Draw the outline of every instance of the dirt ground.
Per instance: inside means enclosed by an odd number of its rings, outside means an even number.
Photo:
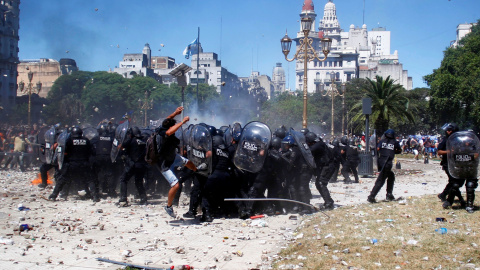
[[[291,239],[296,237],[295,229],[302,223],[302,215],[279,215],[250,220],[232,219],[217,219],[210,223],[201,223],[192,220],[174,219],[168,216],[163,209],[166,198],[152,198],[149,205],[143,206],[133,203],[129,208],[119,208],[115,205],[116,199],[106,198],[95,204],[90,200],[80,200],[78,196],[70,196],[68,200],[52,202],[45,199],[52,191],[51,187],[43,190],[30,183],[36,176],[37,172],[0,171],[0,244],[0,262],[3,269],[120,269],[121,265],[100,261],[99,258],[159,269],[170,269],[171,265],[178,269],[180,265],[190,265],[198,269],[268,269],[278,251],[285,247]],[[430,160],[429,164],[398,155],[402,168],[396,171],[396,182],[393,196],[406,198],[428,194],[436,194],[443,190],[446,183],[446,175],[441,169],[439,162]],[[364,203],[375,181],[375,176],[362,177],[359,184],[343,184],[341,175],[338,183],[328,184],[337,208],[353,204]],[[187,211],[188,196],[182,196],[180,206],[174,210],[180,216]],[[323,202],[313,183],[311,185],[313,196],[311,203],[315,205]],[[385,187],[377,196],[378,201],[385,199]],[[27,224],[30,228],[23,231],[19,230],[21,224]]]

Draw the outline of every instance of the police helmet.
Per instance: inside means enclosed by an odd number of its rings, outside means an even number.
[[[217,129],[216,131],[216,135],[222,136],[223,138],[224,134],[224,131],[221,129]]]
[[[293,136],[290,135],[286,136],[284,139],[283,137],[282,144],[287,144],[291,146],[295,144],[295,140],[294,140]]]
[[[307,143],[314,143],[316,141],[317,137],[317,135],[316,134],[312,132],[309,132],[305,134],[305,138]]]
[[[223,136],[217,135],[216,135],[212,137],[212,145],[214,148],[225,149],[225,144]]]
[[[299,131],[305,135],[310,132],[308,128],[303,128]]]
[[[217,135],[217,129],[213,126],[208,125],[207,128],[211,136],[213,136]]]
[[[113,123],[108,126],[108,131],[111,133],[115,134],[116,130],[118,126],[118,124],[113,124]]]
[[[282,139],[278,137],[274,137],[271,141],[271,146],[272,148],[277,150],[281,148]]]
[[[133,137],[135,137],[140,138],[141,136],[141,129],[140,131],[139,127],[135,126],[131,128],[131,133]]]
[[[452,131],[454,133],[460,130],[459,129],[459,128],[457,124],[455,123],[449,123],[445,124],[442,128],[443,130],[448,131]]]
[[[232,136],[233,140],[237,142],[239,141],[242,133],[237,131],[238,132],[234,132]]]
[[[354,142],[356,142],[354,138],[350,138],[349,141],[349,145],[353,146],[357,143]]]
[[[83,134],[83,130],[79,127],[77,126],[73,126],[71,130],[71,134],[72,138],[81,138]]]
[[[384,134],[386,138],[393,139],[395,138],[395,133],[393,129],[388,129]]]
[[[97,129],[98,133],[101,135],[105,134],[108,130],[108,128],[105,124],[101,124]]]
[[[339,146],[339,142],[338,139],[335,138],[332,142],[332,145],[337,146]]]
[[[286,134],[286,130],[283,126],[279,128],[274,132],[275,137],[277,137],[281,139],[285,138]]]
[[[340,143],[342,143],[344,145],[348,145],[348,138],[345,136],[343,136],[340,141]]]

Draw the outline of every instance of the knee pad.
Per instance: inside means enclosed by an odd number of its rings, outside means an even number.
[[[476,189],[478,186],[478,182],[476,181],[467,181],[466,186],[467,189]]]

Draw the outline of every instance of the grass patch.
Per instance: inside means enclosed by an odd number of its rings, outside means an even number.
[[[480,227],[477,219],[480,211],[470,214],[463,209],[456,208],[448,210],[443,209],[437,197],[433,195],[418,197],[410,197],[403,202],[385,202],[341,207],[327,213],[330,218],[320,213],[305,217],[295,233],[296,237],[279,255],[273,265],[274,269],[295,269],[299,266],[307,269],[455,269],[468,264],[480,266]],[[446,234],[440,234],[434,230],[444,227],[448,230]],[[437,222],[435,218],[445,218],[447,222]]]

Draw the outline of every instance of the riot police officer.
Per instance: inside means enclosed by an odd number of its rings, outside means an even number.
[[[316,178],[315,183],[317,189],[324,200],[324,204],[321,208],[324,210],[330,210],[334,209],[334,202],[327,187],[329,180],[334,172],[334,168],[333,157],[328,147],[321,138],[317,138],[316,133],[310,132],[305,135],[306,141],[309,146],[315,161],[316,165],[315,174]]]
[[[48,171],[54,168],[57,175],[58,171],[58,166],[57,161],[55,158],[56,140],[60,133],[58,129],[54,126],[45,133],[45,144],[42,144],[42,151],[46,157],[46,161],[41,165],[39,169],[42,183],[37,186],[42,189],[48,186],[48,182],[47,184],[48,176]]]
[[[125,169],[120,179],[120,195],[119,206],[128,206],[127,197],[127,185],[129,180],[133,175],[135,178],[135,186],[139,195],[140,200],[140,204],[144,205],[147,204],[147,198],[143,181],[147,166],[145,159],[146,151],[146,141],[141,135],[141,130],[137,127],[132,127],[129,131],[127,135],[126,141],[122,143],[125,153]]]
[[[341,152],[341,148],[340,143],[337,138],[333,139],[332,144],[331,143],[332,148],[330,148],[333,156],[333,161],[334,171],[329,181],[331,183],[336,183],[338,178],[338,172],[339,172],[342,159]]]
[[[304,187],[301,182],[299,172],[302,166],[301,153],[299,148],[295,145],[295,141],[292,135],[287,135],[282,141],[281,153],[282,161],[282,167],[283,169],[282,173],[285,180],[285,184],[287,189],[289,199],[301,201],[310,200],[310,198],[306,198],[302,196],[304,192]],[[295,205],[289,210],[293,213],[297,213],[300,211],[299,207]]]
[[[345,146],[341,149],[342,159],[342,168],[341,172],[344,177],[345,184],[353,183],[350,178],[350,173],[354,174],[355,183],[359,183],[359,179],[357,169],[358,165],[360,161],[357,148],[353,139],[347,140],[345,136],[340,140]]]
[[[279,149],[281,148],[281,142],[282,140],[278,137],[274,137],[272,140],[265,159],[263,166],[257,175],[248,193],[248,198],[260,198],[264,197],[265,190],[268,190],[267,198],[279,198],[281,191],[281,182],[278,174],[280,155]],[[253,201],[249,201],[246,205],[246,209],[245,209],[247,216],[252,216],[255,210],[255,205]],[[267,207],[266,212],[270,214],[274,213],[274,207]]]
[[[65,186],[71,182],[73,178],[79,179],[81,187],[82,185],[87,193],[86,197],[92,197],[95,202],[99,202],[98,184],[93,175],[89,160],[90,156],[94,154],[93,149],[88,139],[83,136],[83,132],[80,127],[74,126],[71,130],[70,136],[66,139],[63,164],[57,178],[57,182],[53,191],[49,198],[51,200],[56,200],[59,193]],[[64,198],[66,198],[69,190],[64,190]]]
[[[115,167],[111,160],[110,155],[113,139],[114,141],[114,133],[112,134],[109,130],[107,124],[100,124],[97,130],[99,136],[92,140],[92,144],[95,150],[94,170],[98,181],[102,191],[112,197],[116,197],[117,195],[115,190],[116,188],[116,180],[114,177]]]
[[[377,149],[379,153],[378,166],[380,173],[370,194],[366,200],[371,203],[376,203],[375,197],[383,186],[387,179],[387,189],[386,200],[390,201],[395,200],[395,198],[392,193],[394,187],[395,175],[392,169],[394,156],[401,153],[401,148],[398,141],[395,138],[395,134],[393,129],[388,129],[384,135],[385,138],[381,140],[377,146]]]
[[[450,192],[454,184],[458,185],[457,180],[453,177],[451,175],[448,170],[447,153],[446,148],[446,144],[449,137],[454,133],[459,131],[458,125],[454,123],[446,123],[443,128],[445,131],[445,136],[439,144],[438,147],[438,154],[441,155],[442,159],[440,164],[447,175],[448,180],[447,184],[442,192],[438,194],[438,198],[443,202],[443,207],[446,208],[450,207],[454,200],[454,196],[458,197],[463,208],[466,204],[464,200],[458,186],[452,193]],[[451,202],[447,202],[447,196],[451,193],[451,198]]]
[[[201,220],[207,222],[213,222],[213,217],[212,212],[215,212],[221,205],[226,194],[231,193],[227,190],[231,188],[231,173],[233,165],[231,162],[231,157],[226,147],[222,136],[216,135],[212,137],[212,152],[207,152],[207,156],[212,154],[212,173],[209,175],[204,187],[202,202],[202,210],[203,214]]]

